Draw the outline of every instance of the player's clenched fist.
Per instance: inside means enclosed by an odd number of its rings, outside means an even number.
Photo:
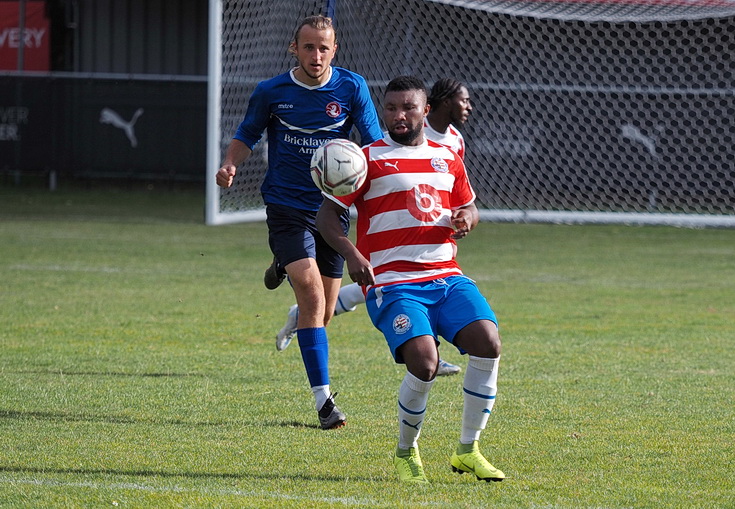
[[[233,182],[236,172],[236,167],[233,165],[223,165],[219,170],[216,175],[216,182],[218,186],[225,188],[230,188]]]
[[[451,236],[454,240],[463,238],[476,226],[479,221],[479,213],[474,204],[458,209],[452,212],[451,222],[453,227],[455,230]]]

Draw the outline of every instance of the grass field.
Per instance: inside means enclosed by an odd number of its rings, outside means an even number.
[[[332,385],[349,420],[345,429],[320,431],[297,347],[278,353],[273,339],[293,298],[287,287],[267,292],[260,282],[269,258],[264,224],[204,227],[200,192],[43,191],[0,187],[0,507],[493,507],[510,508],[735,507],[735,231],[649,227],[482,224],[460,244],[460,262],[489,298],[500,319],[504,345],[497,403],[481,443],[486,456],[509,476],[504,482],[487,484],[450,472],[449,457],[459,434],[462,375],[439,379],[433,388],[420,445],[430,486],[409,487],[398,484],[390,459],[396,440],[396,392],[405,371],[391,361],[387,347],[363,310],[336,318],[330,327]],[[445,344],[442,357],[465,366],[465,360]]]

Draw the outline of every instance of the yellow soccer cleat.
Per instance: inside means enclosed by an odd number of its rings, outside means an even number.
[[[401,482],[422,483],[428,483],[424,473],[422,462],[417,447],[413,447],[406,450],[397,447],[393,462],[398,472],[399,476]]]
[[[488,462],[479,450],[478,442],[474,441],[470,452],[459,454],[458,450],[453,453],[451,460],[452,470],[461,474],[466,472],[474,474],[478,480],[491,481],[501,481],[505,478],[505,474]]]

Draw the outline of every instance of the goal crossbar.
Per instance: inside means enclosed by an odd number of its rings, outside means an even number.
[[[294,64],[286,48],[298,19],[321,11],[334,16],[341,44],[335,63],[364,75],[380,112],[384,85],[397,74],[416,74],[429,86],[440,77],[454,77],[467,84],[474,105],[471,117],[461,128],[467,144],[466,162],[483,221],[664,225],[735,228],[735,75],[732,71],[732,56],[735,52],[735,3],[722,0],[689,0],[677,3],[648,0],[579,0],[574,2],[433,0],[277,0],[262,2],[210,0],[206,224],[224,224],[265,219],[259,188],[267,165],[267,138],[258,144],[229,189],[218,189],[214,178],[225,150],[245,112],[248,98],[260,80],[279,74]]]

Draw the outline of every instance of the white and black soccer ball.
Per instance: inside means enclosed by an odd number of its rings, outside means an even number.
[[[316,149],[311,160],[311,175],[317,187],[325,193],[335,196],[343,196],[353,193],[363,185],[367,176],[367,162],[361,149],[357,144],[345,139],[333,139]]]

